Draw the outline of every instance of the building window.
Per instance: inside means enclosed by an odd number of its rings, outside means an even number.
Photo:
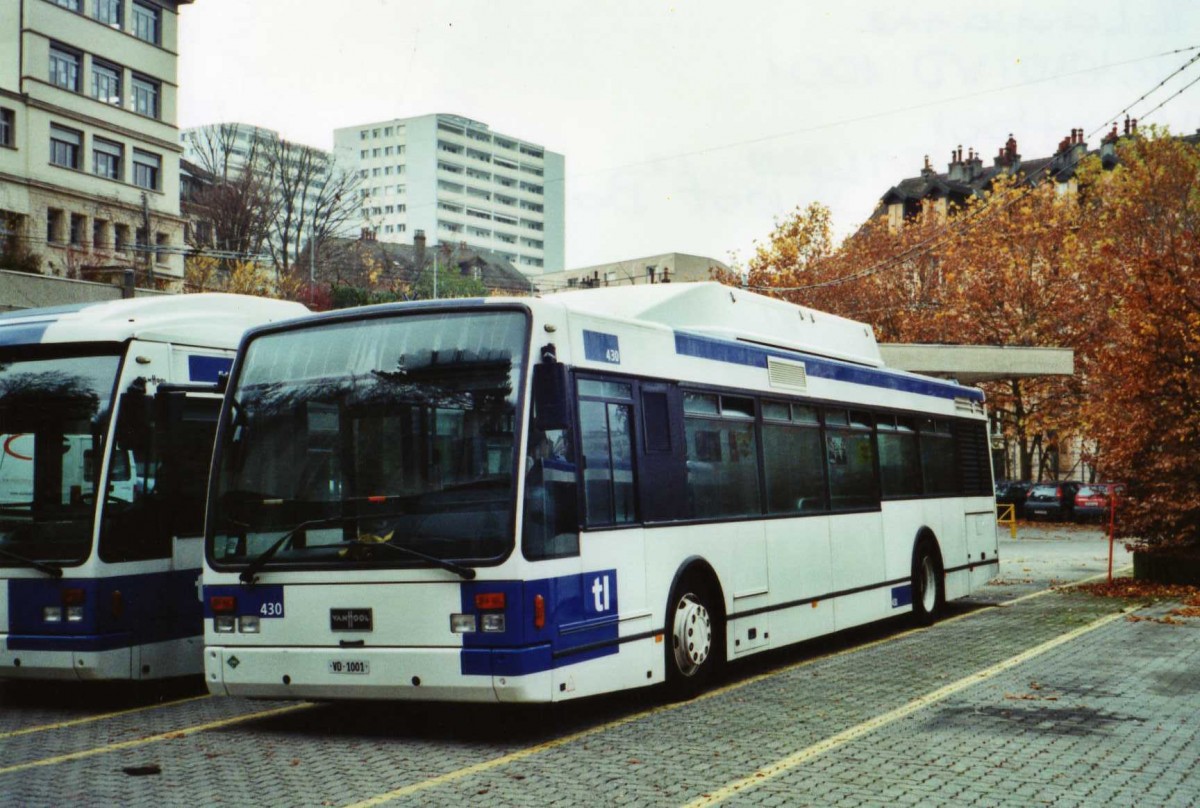
[[[51,208],[47,210],[47,242],[58,244],[64,242],[66,234],[64,231],[64,211]]]
[[[169,235],[165,233],[156,233],[155,261],[160,264],[167,263],[169,256]]]
[[[61,7],[77,12],[81,12],[81,0],[52,0],[55,4]]]
[[[158,190],[161,170],[161,156],[135,149],[133,153],[133,183],[140,187],[153,190]]]
[[[368,134],[367,130],[361,130],[360,133],[360,140],[365,140],[368,138]]]
[[[138,38],[156,45],[161,44],[161,9],[157,6],[135,1],[132,6],[133,30],[134,35]]]
[[[124,224],[114,224],[114,249],[118,251],[126,251],[129,246],[129,226]]]
[[[123,0],[95,0],[94,11],[95,19],[103,23],[119,29],[122,25],[123,21],[122,6],[123,8]]]
[[[15,147],[15,115],[14,111],[6,108],[0,108],[0,146]]]
[[[50,126],[50,159],[52,164],[75,169],[80,169],[80,156],[82,141],[82,133],[77,131],[54,125]]]
[[[367,159],[369,153],[368,150],[364,149],[360,151],[360,159]]]
[[[96,137],[92,140],[93,148],[93,170],[95,174],[111,179],[120,180],[123,158],[123,148],[121,144]]]
[[[393,127],[386,127],[384,131],[384,133],[385,137],[389,137],[393,135]]]
[[[121,89],[121,69],[93,59],[92,66],[92,97],[104,103],[118,105],[122,104]]]
[[[70,219],[70,234],[69,232],[70,243],[74,246],[81,246],[84,244],[87,221],[85,216],[77,214],[71,214]]]
[[[108,232],[109,221],[98,219],[93,219],[93,246],[98,249],[109,249]]]
[[[79,72],[80,58],[78,53],[66,49],[56,44],[51,44],[50,49],[49,74],[50,82],[55,85],[75,92],[79,92]]]
[[[159,103],[160,89],[159,83],[148,78],[134,74],[131,85],[134,110],[137,113],[158,119],[160,107]]]

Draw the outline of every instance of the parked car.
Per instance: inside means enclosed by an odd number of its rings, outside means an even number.
[[[1096,483],[1083,485],[1078,490],[1075,496],[1074,507],[1075,518],[1082,520],[1107,518],[1110,511],[1110,500],[1114,492],[1119,499],[1125,487],[1118,483]]]
[[[1073,481],[1061,481],[1057,482],[1038,483],[1031,487],[1024,503],[1025,516],[1032,519],[1065,520],[1072,518],[1075,504],[1075,496],[1081,484]]]
[[[1023,515],[1023,508],[1027,494],[1033,483],[1026,481],[1010,481],[1003,480],[995,482],[995,499],[998,506],[1014,505],[1014,515],[1019,516]]]

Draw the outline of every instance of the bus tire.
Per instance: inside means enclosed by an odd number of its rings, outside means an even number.
[[[914,550],[912,572],[912,607],[914,620],[920,625],[931,625],[942,615],[945,605],[945,583],[942,562],[935,540],[927,535],[919,539]]]
[[[670,598],[665,631],[667,638],[665,646],[668,691],[674,700],[687,700],[701,693],[709,684],[724,655],[723,636],[723,616],[717,606],[719,601],[714,588],[702,576],[692,572],[683,576],[674,587]]]

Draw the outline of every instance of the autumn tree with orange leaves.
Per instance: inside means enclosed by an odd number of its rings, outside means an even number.
[[[1064,436],[1076,435],[1090,447],[1090,459],[1105,479],[1128,481],[1128,499],[1120,510],[1122,535],[1144,544],[1200,544],[1200,290],[1200,149],[1162,131],[1120,142],[1116,170],[1104,170],[1093,156],[1079,165],[1072,194],[1052,182],[1022,183],[1020,177],[1000,178],[986,195],[943,213],[930,207],[895,232],[884,218],[876,218],[838,246],[832,245],[829,211],[816,203],[781,220],[746,265],[746,286],[797,303],[872,323],[881,341],[1073,348],[1077,373],[1071,378],[1010,379],[983,385],[1006,440],[1016,444],[1020,466],[1012,474],[1035,479],[1044,467],[1045,454]]]
[[[1093,274],[1103,280],[1097,301],[1106,308],[1108,331],[1097,340],[1095,360],[1089,368],[1084,424],[1102,443],[1101,467],[1110,478],[1127,481],[1127,499],[1118,510],[1122,534],[1148,546],[1200,545],[1200,246],[1200,148],[1161,132],[1152,137],[1131,141],[1118,150],[1118,168],[1091,182],[1085,236],[1098,246]]]

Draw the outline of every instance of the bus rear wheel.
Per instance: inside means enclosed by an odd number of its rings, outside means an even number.
[[[681,581],[672,594],[666,629],[669,639],[666,650],[667,678],[672,697],[680,699],[690,698],[698,694],[708,685],[722,655],[720,640],[721,634],[712,605],[714,601],[709,589],[690,576]]]
[[[927,537],[919,541],[914,551],[912,577],[913,616],[919,625],[932,625],[942,614],[945,604],[944,578],[939,555],[934,542]]]

